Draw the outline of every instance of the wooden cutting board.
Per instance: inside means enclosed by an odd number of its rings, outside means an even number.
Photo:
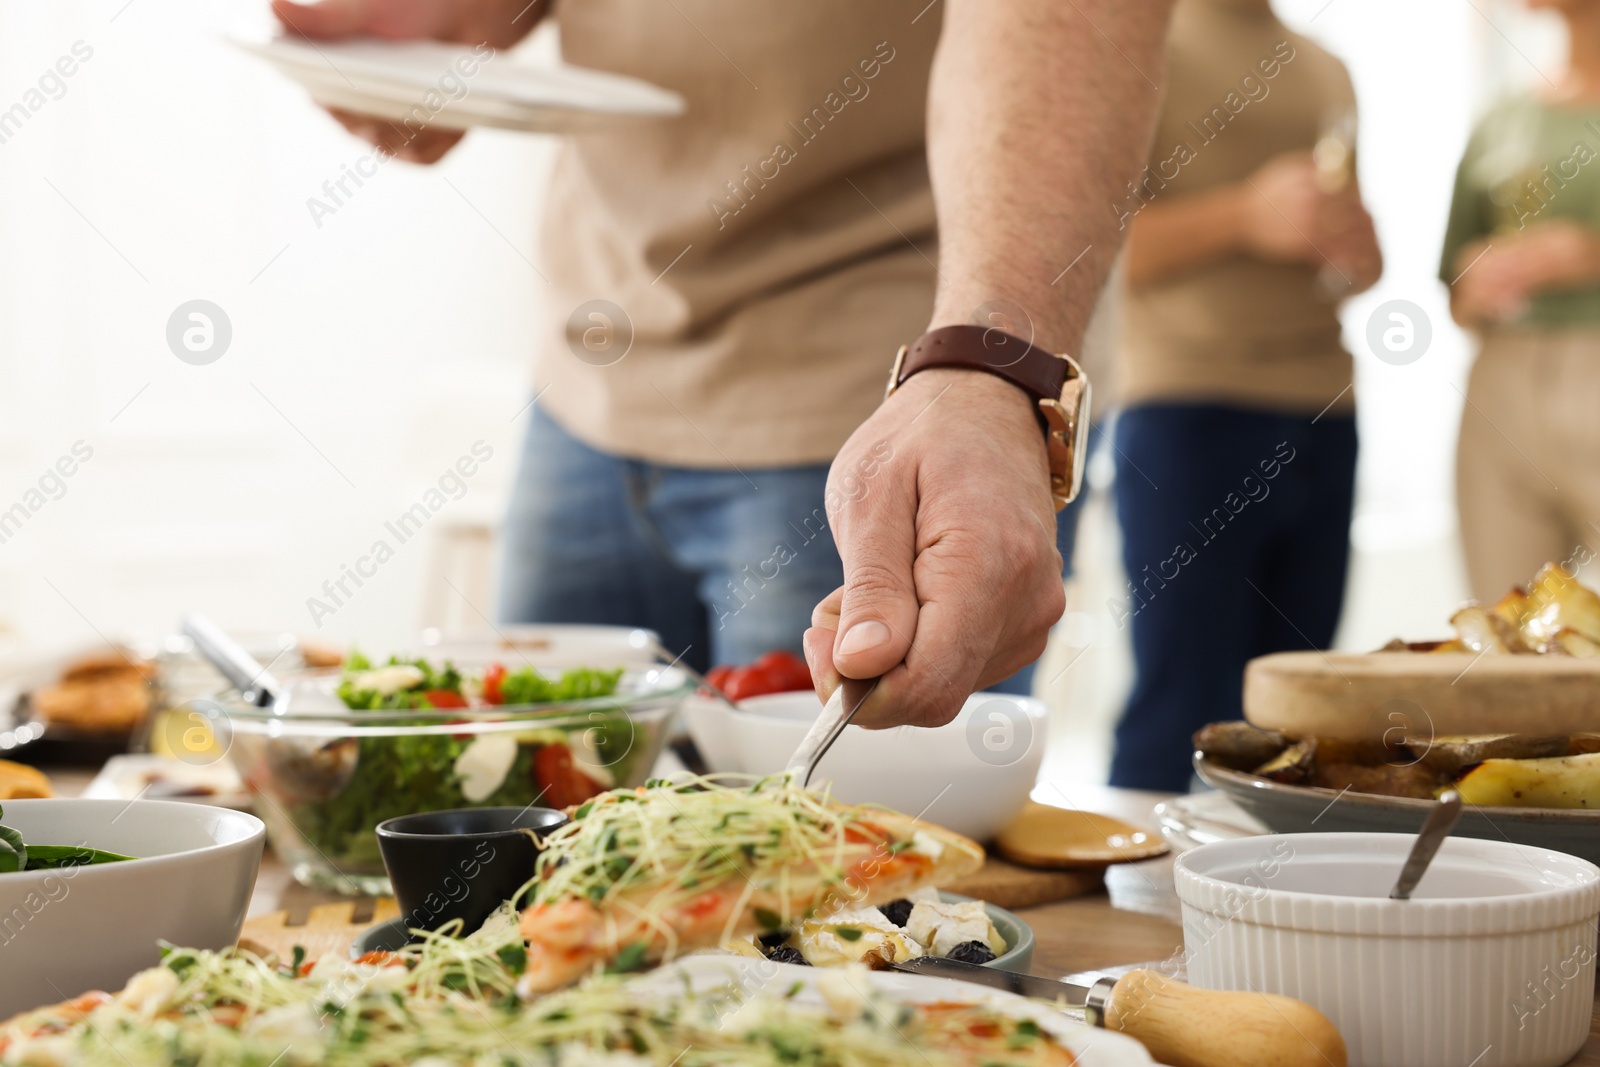
[[[1100,892],[1104,890],[1104,868],[1085,870],[1046,870],[1024,867],[991,854],[983,867],[973,875],[941,887],[947,891],[973,897],[1010,910],[1025,908]]]
[[[1519,733],[1550,736],[1600,732],[1600,660],[1550,656],[1404,652],[1346,653],[1304,651],[1281,653],[1258,658],[1248,663],[1244,683],[1244,716],[1255,725],[1291,734],[1355,741],[1427,741],[1437,737],[1468,734]]]
[[[393,898],[344,901],[314,906],[306,915],[294,917],[285,909],[247,919],[240,934],[241,942],[249,941],[277,953],[282,958],[288,959],[296,946],[304,947],[307,959],[314,960],[330,955],[344,958],[356,937],[375,924],[397,917],[400,911]]]

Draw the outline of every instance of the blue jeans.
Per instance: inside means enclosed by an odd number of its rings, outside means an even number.
[[[1241,718],[1242,674],[1248,659],[1271,652],[1329,646],[1338,624],[1346,575],[1357,446],[1355,421],[1351,417],[1282,415],[1211,405],[1151,404],[1124,411],[1117,421],[1115,498],[1130,586],[1110,606],[1117,623],[1131,630],[1136,683],[1116,730],[1111,785],[1153,790],[1186,792],[1191,779],[1191,734],[1205,723]]]
[[[801,652],[800,640],[816,603],[843,584],[842,564],[827,523],[824,504],[828,468],[824,465],[737,470],[673,467],[616,457],[586,446],[534,409],[506,523],[499,614],[507,622],[590,623],[645,627],[659,633],[666,649],[700,671],[713,664],[749,662],[772,648]],[[1030,692],[1031,666],[995,688],[1007,692]],[[1073,523],[1062,521],[1063,558],[1070,561]]]

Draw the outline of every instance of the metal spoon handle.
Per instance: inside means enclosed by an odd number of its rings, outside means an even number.
[[[1462,814],[1463,804],[1458,792],[1452,789],[1442,792],[1423,826],[1406,860],[1399,877],[1390,894],[1391,899],[1408,900],[1445,839],[1449,836]]]
[[[861,680],[845,678],[834,692],[788,762],[784,772],[794,777],[799,785],[806,786],[821,759],[854,717],[878,683],[878,678]]]
[[[276,697],[278,684],[271,674],[212,620],[202,614],[194,613],[184,617],[181,626],[184,633],[194,642],[196,650],[208,661],[256,707],[271,707]]]

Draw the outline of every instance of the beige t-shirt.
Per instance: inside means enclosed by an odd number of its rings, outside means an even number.
[[[550,330],[537,367],[541,409],[582,440],[607,452],[676,465],[740,468],[826,462],[878,404],[895,350],[927,328],[935,280],[934,211],[925,158],[924,115],[928,73],[940,26],[940,9],[923,12],[927,0],[812,0],[808,3],[708,0],[561,0],[556,10],[564,55],[570,63],[635,76],[682,93],[688,104],[683,116],[567,138],[555,169],[543,231],[541,269],[550,279]],[[628,331],[607,308],[587,309],[569,324],[569,313],[593,299],[615,303],[631,322],[632,344],[618,361]]]
[[[1352,361],[1341,345],[1336,303],[1318,294],[1315,266],[1271,263],[1239,255],[1127,292],[1117,361],[1118,395],[1123,404],[1166,401],[1217,402],[1272,410],[1318,412],[1340,397],[1333,410],[1352,408]],[[1277,154],[1312,149],[1326,123],[1354,110],[1354,98],[1348,75],[1338,60],[1248,0],[1180,0],[1168,41],[1168,85],[1144,183],[1113,211],[1135,215],[1142,205],[1242,180]]]

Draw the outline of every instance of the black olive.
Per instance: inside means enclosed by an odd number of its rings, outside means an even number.
[[[758,940],[762,947],[769,950],[779,947],[788,941],[791,936],[791,932],[787,930],[780,930],[760,934]]]
[[[767,954],[768,958],[775,962],[796,964],[804,966],[812,966],[799,950],[787,945],[782,945],[770,950]]]
[[[910,900],[900,899],[881,906],[880,910],[892,924],[903,929],[907,924],[914,905]]]
[[[956,945],[947,955],[947,958],[955,961],[974,964],[984,964],[996,959],[996,955],[987,943],[981,941],[973,940]]]

